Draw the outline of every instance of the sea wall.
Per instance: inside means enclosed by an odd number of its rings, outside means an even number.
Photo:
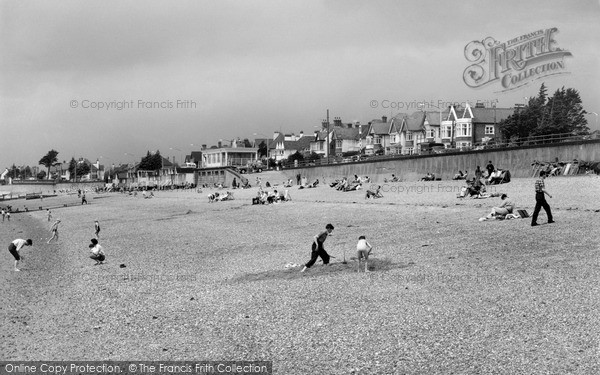
[[[582,161],[600,161],[600,140],[589,140],[565,143],[517,147],[494,150],[467,151],[453,154],[441,154],[422,156],[414,156],[385,160],[371,160],[363,162],[354,162],[312,167],[298,168],[287,168],[282,171],[295,181],[295,176],[299,173],[310,181],[317,179],[328,181],[335,178],[359,176],[369,176],[373,182],[380,182],[394,174],[402,181],[417,181],[429,172],[445,180],[450,179],[460,170],[469,172],[469,176],[473,176],[477,165],[483,170],[490,160],[497,169],[509,169],[512,177],[532,177],[532,165],[533,161],[547,162],[562,161],[569,162],[576,159]]]

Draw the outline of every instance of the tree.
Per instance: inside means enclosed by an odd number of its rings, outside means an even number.
[[[268,156],[268,152],[266,143],[263,141],[260,142],[258,149],[258,153],[259,157],[266,157]]]
[[[9,170],[8,177],[11,177],[9,178],[14,179],[19,178],[20,170],[14,163],[10,168]]]
[[[247,138],[243,140],[244,146],[246,148],[251,148],[252,146],[251,141],[250,143],[249,138],[248,140]]]
[[[68,169],[71,176],[73,176],[74,181],[76,181],[76,178],[79,177],[86,175],[90,172],[91,169],[89,164],[83,161],[79,162],[77,162],[73,157],[69,163],[69,167]]]
[[[52,149],[43,157],[39,160],[39,165],[43,165],[48,169],[47,176],[51,175],[50,174],[50,170],[49,172],[50,167],[54,165],[58,161],[57,156],[60,153],[53,149]]]
[[[299,164],[303,162],[304,160],[304,156],[298,151],[296,151],[296,152],[288,157],[285,162],[285,165],[290,166],[294,165],[295,161],[297,160]]]
[[[156,153],[153,154],[148,151],[146,156],[142,159],[139,165],[139,169],[144,170],[154,171],[162,169],[162,156],[160,155],[160,151],[157,150]]]
[[[542,84],[537,97],[530,98],[528,104],[522,108],[516,108],[515,113],[499,123],[500,130],[504,139],[522,139],[532,136],[559,134],[569,133],[574,134],[589,134],[589,129],[587,126],[587,121],[584,116],[587,112],[583,108],[580,96],[577,90],[562,88],[556,91],[552,97],[547,97],[545,84]]]
[[[44,180],[46,177],[46,171],[43,171],[43,170],[39,172],[36,177],[37,177],[38,180]]]

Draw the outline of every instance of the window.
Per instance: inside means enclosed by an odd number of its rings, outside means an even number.
[[[434,129],[429,129],[426,134],[427,138],[436,138],[436,130]]]
[[[341,140],[336,140],[336,148],[342,148],[342,145],[343,141]]]
[[[380,136],[375,136],[374,139],[374,144],[378,144],[379,145],[381,144],[381,140],[382,140]]]
[[[407,141],[409,141],[413,140],[413,133],[409,131],[408,133],[407,131]]]
[[[413,147],[409,147],[405,149],[405,151],[406,149],[405,154],[409,155],[413,155],[414,153],[414,149]]]
[[[492,125],[486,125],[485,128],[485,134],[488,135],[494,135],[495,133],[495,127]]]
[[[472,130],[471,123],[458,123],[456,126],[456,137],[472,136]]]
[[[440,131],[441,131],[441,138],[444,138],[449,139],[452,137],[452,133],[453,123],[452,121],[443,121],[442,124]]]

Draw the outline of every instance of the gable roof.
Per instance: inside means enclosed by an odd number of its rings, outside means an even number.
[[[299,151],[306,150],[310,149],[310,144],[313,140],[313,137],[304,136],[299,139],[295,141],[284,141],[284,149],[291,150],[295,150]]]
[[[369,129],[367,134],[385,135],[389,134],[390,123],[386,121],[387,122],[383,122],[383,121],[379,119],[374,119],[376,120],[371,121]]]
[[[507,118],[515,112],[515,108],[471,108],[473,115],[473,122],[482,123],[491,123],[489,124],[498,123]]]
[[[419,132],[425,130],[424,123],[426,116],[424,112],[416,112],[411,116],[407,116],[403,118],[402,128],[412,132]]]
[[[337,127],[333,129],[333,138],[337,140],[359,140],[360,136],[359,128],[349,128]],[[364,131],[363,129],[363,133],[367,133]]]

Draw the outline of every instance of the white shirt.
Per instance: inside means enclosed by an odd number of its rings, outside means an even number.
[[[17,239],[13,241],[12,240],[12,245],[13,243],[16,247],[17,252],[18,251],[24,246],[27,244],[27,241],[23,239]]]
[[[357,251],[361,251],[365,250],[368,251],[371,247],[371,245],[365,240],[367,239],[360,239],[358,242],[357,247]]]

